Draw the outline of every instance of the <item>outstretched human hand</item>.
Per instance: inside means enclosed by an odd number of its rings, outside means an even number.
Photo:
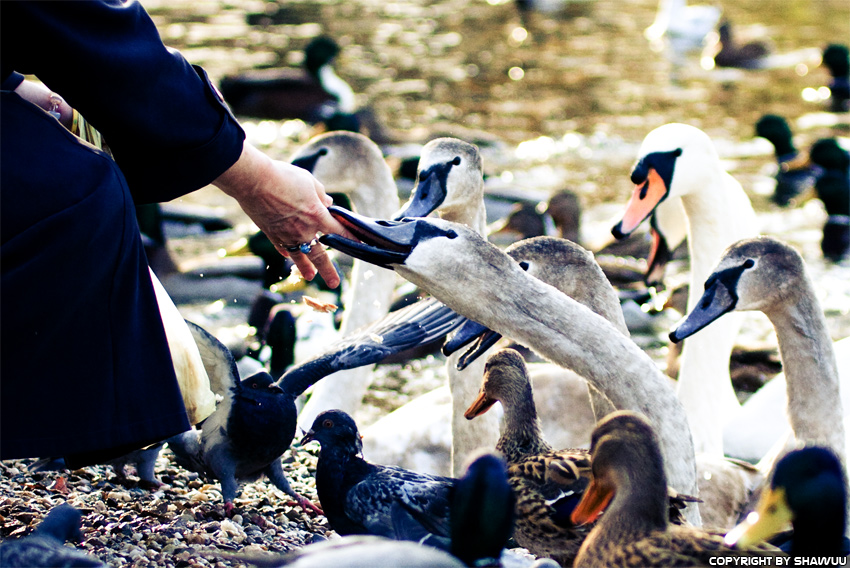
[[[273,160],[246,141],[240,160],[212,183],[227,194],[235,198],[241,207],[265,234],[280,253],[291,258],[305,279],[312,280],[318,272],[332,289],[339,285],[340,279],[323,245],[314,242],[318,233],[332,233],[352,237],[342,225],[329,214],[327,207],[332,204],[332,199],[325,192],[323,185],[308,171],[287,163]]]

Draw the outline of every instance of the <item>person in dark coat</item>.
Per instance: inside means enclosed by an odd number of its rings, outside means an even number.
[[[345,231],[326,211],[331,202],[320,183],[303,169],[271,159],[245,141],[244,132],[201,69],[189,64],[179,53],[164,46],[151,19],[139,3],[110,0],[85,2],[2,2],[0,9],[0,348],[0,459],[64,455],[70,467],[98,462],[173,436],[190,427],[174,371],[136,219],[135,205],[170,200],[212,183],[232,197],[309,280],[319,273],[332,288],[340,279],[322,246],[313,244],[317,234]],[[114,159],[68,132],[73,108],[108,140]],[[25,80],[24,75],[35,75],[40,82]]]

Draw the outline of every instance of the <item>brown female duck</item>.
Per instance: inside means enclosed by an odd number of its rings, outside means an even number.
[[[466,418],[471,419],[485,412],[498,401],[502,403],[504,411],[504,428],[496,448],[505,455],[508,465],[508,478],[516,496],[516,523],[514,537],[517,543],[536,555],[554,559],[563,566],[571,566],[579,549],[590,528],[577,526],[569,519],[590,481],[590,457],[586,449],[570,449],[554,450],[543,437],[525,362],[520,354],[512,349],[503,349],[490,356],[486,364],[481,389],[477,398],[465,413]],[[681,518],[675,505],[670,513],[681,523]],[[682,499],[676,499],[677,504],[682,504]]]
[[[579,525],[600,519],[584,541],[575,560],[575,566],[585,568],[604,567],[709,566],[711,558],[721,556],[780,556],[785,554],[768,545],[736,549],[725,543],[722,533],[712,533],[689,526],[671,526],[668,519],[668,494],[662,456],[654,431],[648,421],[640,414],[628,411],[616,411],[600,421],[592,435],[590,452],[592,479],[580,502],[571,515],[571,520]]]

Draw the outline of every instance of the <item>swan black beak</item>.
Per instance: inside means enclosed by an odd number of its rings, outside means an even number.
[[[676,343],[697,332],[726,313],[735,309],[739,298],[737,292],[740,278],[745,271],[755,266],[755,260],[747,259],[742,264],[717,271],[708,278],[705,284],[705,290],[697,305],[669,336],[672,342]]]
[[[444,355],[448,356],[474,341],[473,346],[457,361],[456,368],[461,371],[477,359],[503,336],[482,325],[470,320],[466,320],[458,329],[452,338],[446,342],[442,349]]]
[[[731,292],[722,281],[716,279],[709,284],[697,305],[687,316],[669,335],[670,341],[677,343],[699,331],[726,313],[733,310],[737,302],[737,296]]]
[[[358,242],[336,235],[324,235],[319,239],[322,243],[354,257],[382,267],[391,269],[393,264],[403,264],[419,242],[428,238],[442,235],[447,236],[449,232],[439,228],[423,219],[404,219],[399,221],[375,219],[359,215],[338,206],[332,206],[328,209],[333,216],[362,242]]]
[[[394,217],[395,220],[399,220],[409,217],[426,217],[443,203],[447,195],[446,185],[442,179],[446,177],[439,175],[440,172],[433,171],[420,173],[420,181],[414,189],[409,200],[403,207]]]

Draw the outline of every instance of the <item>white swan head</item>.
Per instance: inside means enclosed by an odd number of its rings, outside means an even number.
[[[655,129],[646,136],[641,146],[638,159],[630,175],[635,186],[622,220],[611,230],[619,240],[632,233],[640,224],[653,213],[660,203],[700,191],[707,186],[706,174],[720,170],[719,158],[711,139],[700,129],[686,124],[669,123]]]
[[[788,245],[772,237],[759,237],[740,241],[729,247],[705,283],[705,291],[697,305],[669,336],[675,343],[695,333],[726,313],[732,311],[760,311],[768,313],[776,306],[786,301],[805,273],[803,261],[799,254]]]
[[[427,143],[423,148],[418,166],[417,183],[409,200],[398,213],[394,215],[395,220],[407,217],[425,217],[436,210],[442,218],[476,227],[479,221],[477,215],[483,203],[483,177],[482,160],[477,146],[455,138],[438,138]]]
[[[325,190],[330,193],[341,193],[349,196],[355,209],[365,214],[380,216],[390,215],[398,207],[397,190],[390,170],[379,147],[367,137],[358,133],[343,131],[332,131],[316,136],[311,139],[291,156],[290,162],[309,171],[325,186]]]

